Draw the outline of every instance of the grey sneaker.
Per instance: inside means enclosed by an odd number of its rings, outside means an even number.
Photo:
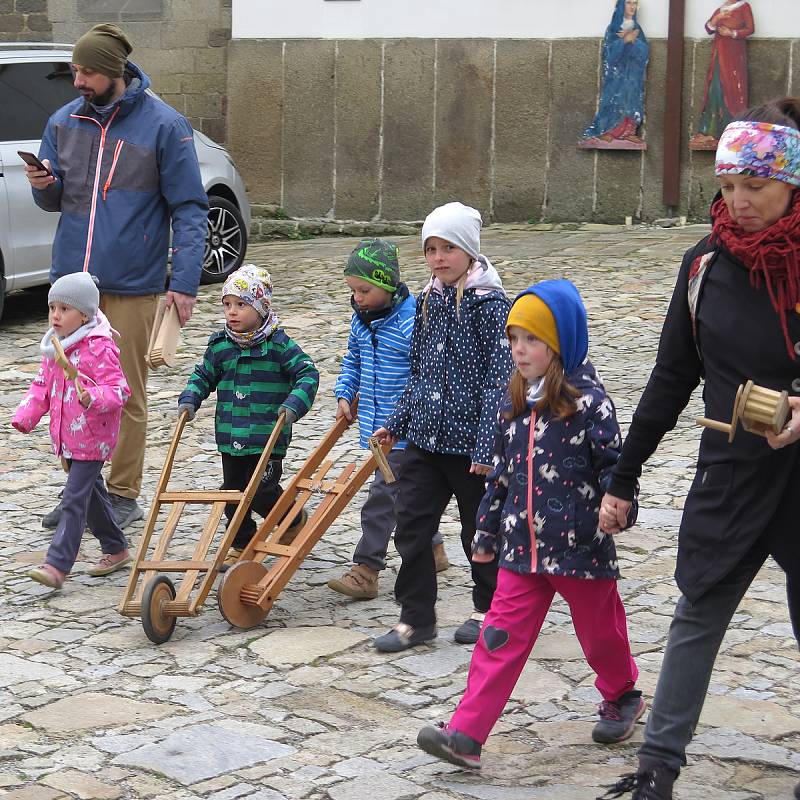
[[[599,707],[598,712],[600,719],[593,728],[592,738],[595,742],[610,744],[624,741],[632,735],[636,722],[643,714],[646,708],[641,691],[632,690],[625,693],[616,701],[604,700]]]
[[[418,746],[425,752],[454,764],[471,769],[481,769],[481,744],[467,735],[453,729],[442,723],[437,723],[436,726],[426,726],[419,731],[417,739]]]
[[[454,633],[454,640],[460,644],[474,644],[478,641],[485,616],[482,612],[475,611]]]
[[[124,529],[133,522],[143,518],[144,512],[135,500],[110,493],[109,495],[115,520],[120,529]]]
[[[58,504],[50,511],[44,514],[41,520],[42,527],[46,529],[56,529],[60,520],[63,508],[62,500],[59,500]]]

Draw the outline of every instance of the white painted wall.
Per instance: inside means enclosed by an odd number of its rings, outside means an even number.
[[[609,23],[615,0],[232,0],[232,34],[235,39],[331,38],[340,39],[378,38],[518,38],[548,39],[601,36]],[[800,38],[800,0],[749,0],[755,18],[757,38]],[[668,0],[641,0],[640,22],[648,38],[666,38],[668,26]],[[686,38],[705,38],[704,24],[718,4],[715,0],[686,0]]]

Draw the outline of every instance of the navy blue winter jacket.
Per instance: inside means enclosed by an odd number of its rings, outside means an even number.
[[[505,326],[510,304],[496,270],[487,262],[469,277],[458,311],[456,307],[456,286],[445,286],[437,279],[428,290],[426,319],[423,315],[425,291],[418,298],[410,355],[411,371],[404,392],[384,426],[399,439],[404,439],[426,451],[447,454],[468,455],[473,463],[490,465],[496,413],[513,366]]]
[[[510,397],[505,397],[498,416],[492,473],[487,477],[487,491],[479,507],[473,551],[500,552],[499,566],[521,573],[541,573],[578,578],[619,578],[614,537],[599,530],[599,504],[620,453],[621,437],[614,406],[589,360],[567,376],[567,380],[583,394],[577,400],[578,412],[561,421],[548,410],[538,414],[532,407],[510,421],[503,414],[511,409]],[[635,505],[628,524],[635,520]]]
[[[44,190],[33,190],[34,201],[44,210],[62,212],[52,250],[51,280],[85,269],[98,278],[100,291],[131,296],[164,292],[171,223],[173,252],[170,290],[195,296],[199,282],[206,238],[208,205],[199,170],[191,126],[183,116],[162,101],[146,92],[150,79],[131,61],[126,70],[127,91],[103,119],[80,96],[54,113],[48,121],[38,156],[49,159],[56,182]]]

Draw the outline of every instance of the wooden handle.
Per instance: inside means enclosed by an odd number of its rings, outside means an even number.
[[[731,432],[731,425],[728,423],[721,422],[704,417],[696,418],[696,423],[703,426],[728,434]]]
[[[383,476],[385,482],[388,484],[394,483],[396,479],[389,465],[384,452],[381,446],[376,438],[372,436],[368,438],[368,445],[376,461],[377,465]]]

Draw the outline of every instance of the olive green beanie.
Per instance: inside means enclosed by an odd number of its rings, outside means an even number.
[[[128,56],[133,48],[125,33],[116,25],[108,23],[96,25],[80,38],[73,47],[72,63],[94,70],[111,78],[122,78]]]

